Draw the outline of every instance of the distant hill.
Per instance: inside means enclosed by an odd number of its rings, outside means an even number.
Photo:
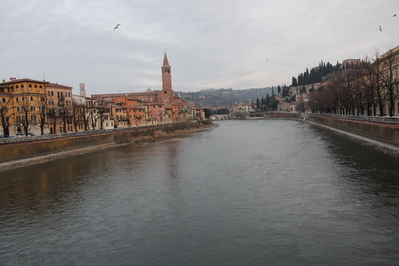
[[[228,107],[236,103],[249,103],[256,100],[266,96],[267,94],[272,95],[272,87],[267,87],[263,88],[253,88],[244,90],[222,89],[213,89],[203,90],[196,92],[175,92],[180,94],[181,98],[188,101],[199,103],[201,107],[218,107],[223,106]],[[274,93],[277,94],[277,87],[274,88]]]

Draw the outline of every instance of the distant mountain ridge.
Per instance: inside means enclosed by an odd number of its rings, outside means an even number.
[[[251,103],[251,101],[256,101],[256,99],[261,99],[262,97],[266,97],[267,94],[272,95],[272,87],[266,87],[262,88],[254,88],[242,90],[224,89],[207,89],[196,92],[175,92],[180,95],[182,99],[189,101],[194,102],[200,105],[200,107],[222,107],[220,106],[228,107],[234,104],[239,103]],[[277,87],[274,87],[274,93],[277,94]]]

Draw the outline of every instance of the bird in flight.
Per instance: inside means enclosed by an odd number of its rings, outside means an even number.
[[[382,29],[381,26],[379,26],[379,29],[382,33]]]
[[[394,14],[393,17],[396,17],[396,14]]]
[[[114,27],[114,32],[118,27],[119,29],[120,24],[118,24]]]

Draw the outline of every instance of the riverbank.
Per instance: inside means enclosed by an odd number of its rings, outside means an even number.
[[[21,141],[17,143],[8,144],[4,144],[0,146],[2,157],[0,164],[0,171],[4,171],[64,158],[64,157],[100,151],[109,148],[124,145],[132,145],[137,146],[144,145],[176,136],[209,129],[217,125],[216,124],[196,123],[188,122],[190,123],[178,123],[149,128],[128,130],[124,131],[98,134],[86,136],[68,137],[49,140]]]
[[[386,141],[380,140],[367,136],[353,133],[328,126],[318,123],[310,121],[306,122],[331,130],[338,134],[347,136],[348,137],[355,141],[359,142],[363,145],[371,147],[393,155],[397,157],[399,157],[399,145],[394,144]]]
[[[389,153],[395,156],[399,156],[399,120],[396,118],[352,116],[331,115],[311,114],[304,114],[302,116],[303,120],[329,129],[341,134],[348,136],[354,140],[358,141],[364,145],[379,149],[386,153]]]
[[[257,120],[270,119],[289,119],[300,120],[329,129],[339,134],[345,135],[367,146],[373,147],[395,156],[399,156],[399,118],[393,117],[374,117],[350,115],[315,114],[311,113],[274,112],[259,112],[248,115],[237,115],[235,119]]]

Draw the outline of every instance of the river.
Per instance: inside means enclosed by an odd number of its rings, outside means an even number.
[[[8,171],[0,172],[0,265],[397,265],[399,258],[399,159],[383,152],[360,144],[326,129],[302,121],[284,120],[257,120],[253,121],[220,121],[218,127],[138,147],[124,146],[84,155],[79,155],[42,164]]]

